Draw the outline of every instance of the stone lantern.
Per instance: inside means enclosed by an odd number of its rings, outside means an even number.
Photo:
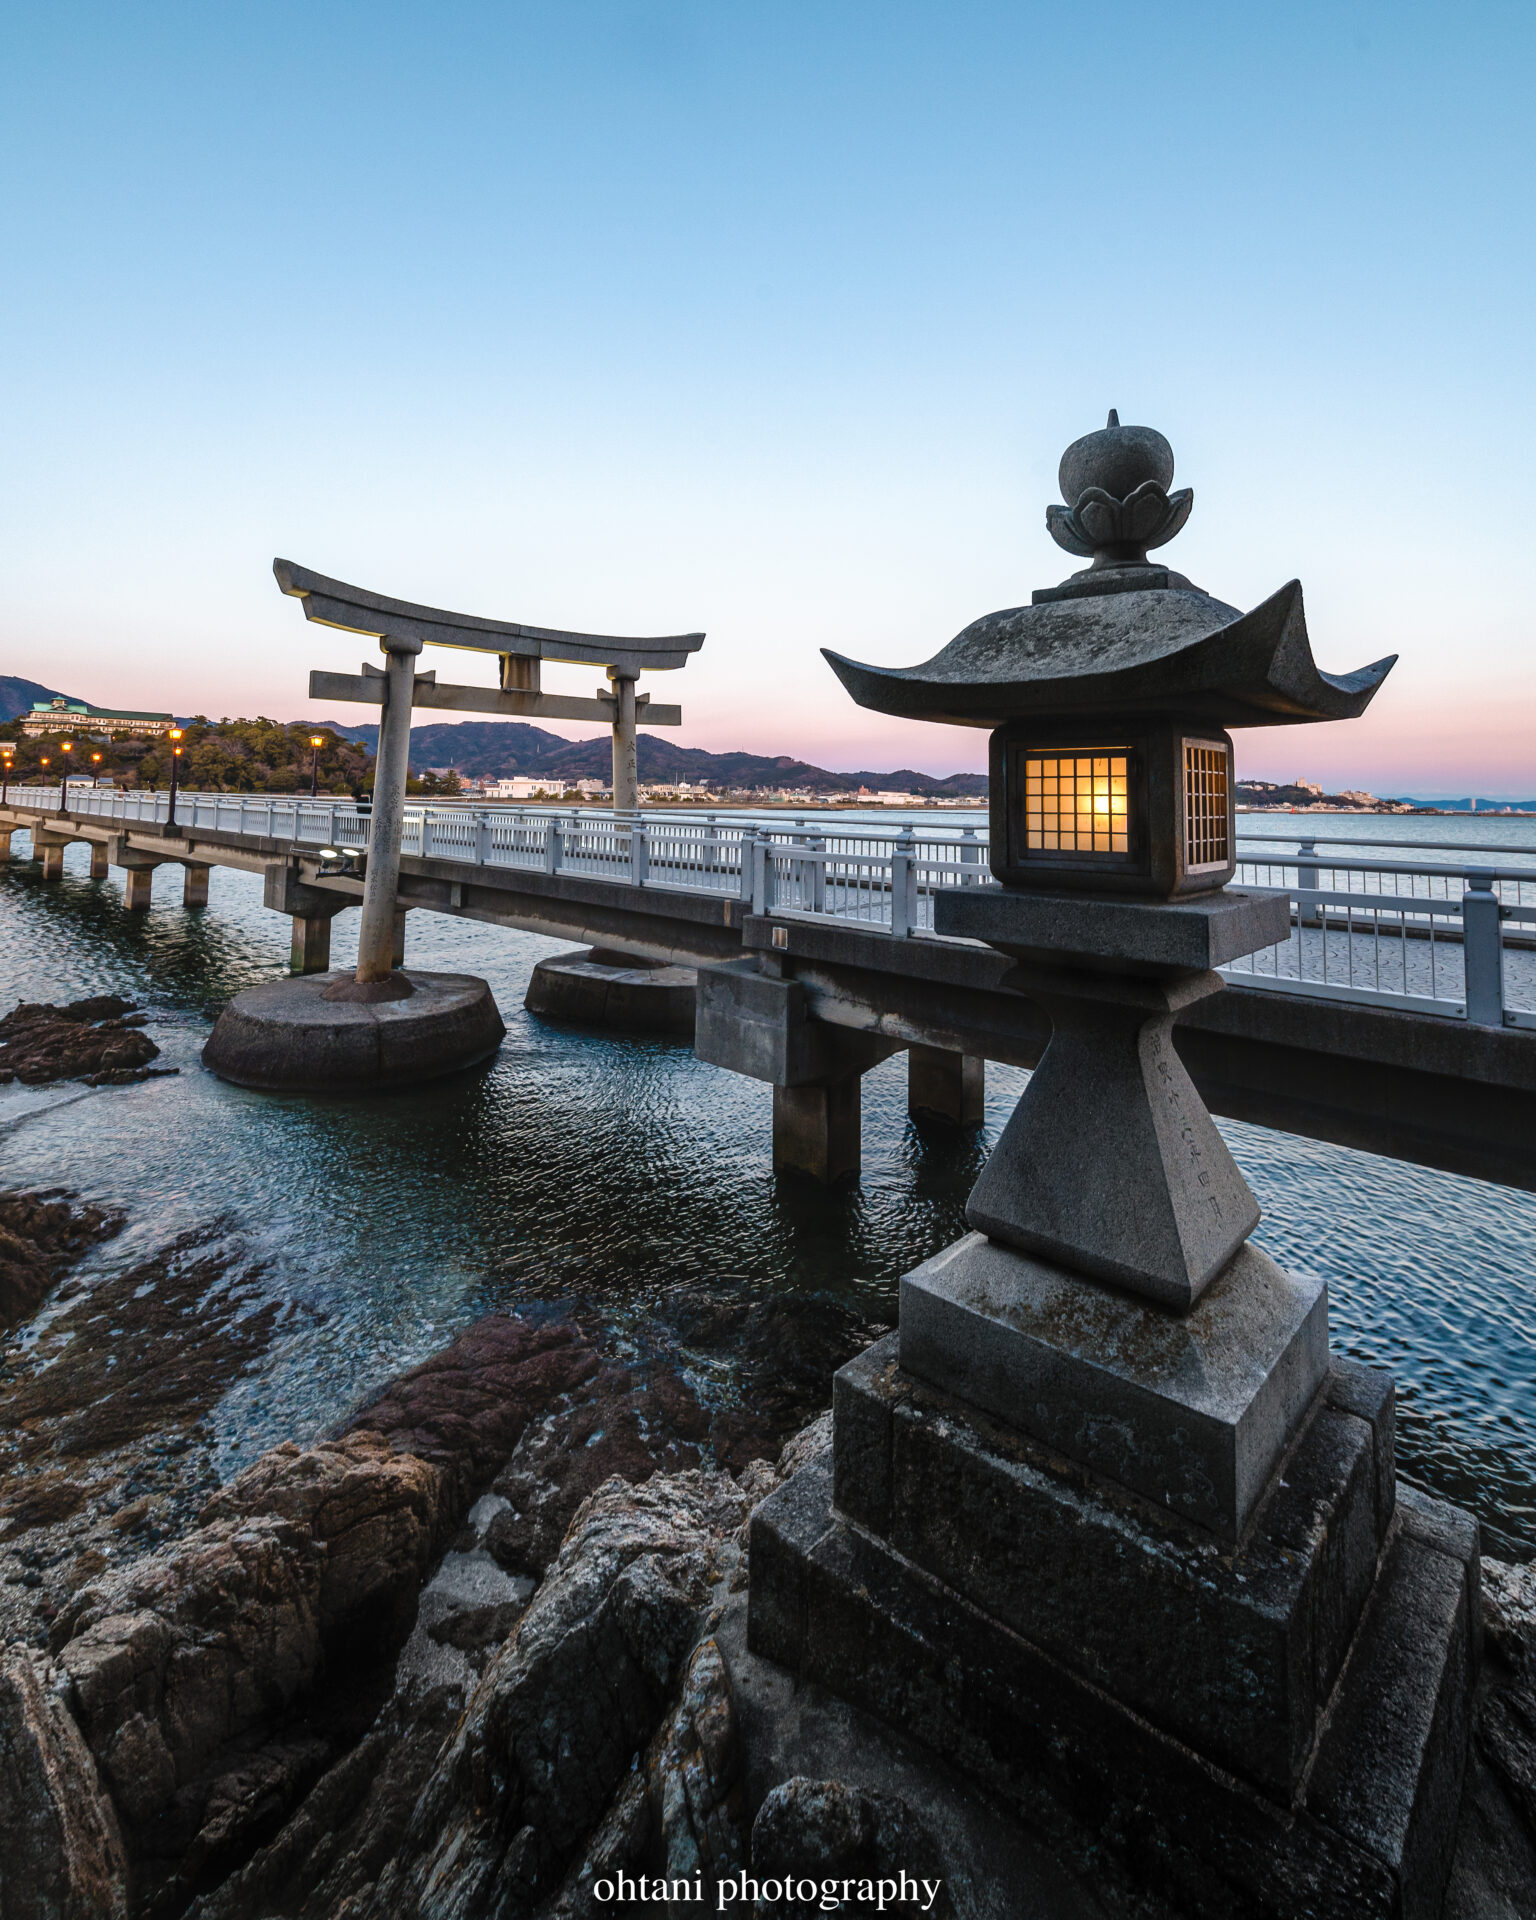
[[[1295,581],[1246,615],[1146,557],[1189,517],[1162,434],[1110,422],[1067,449],[1048,526],[1059,544],[1092,564],[1020,607],[978,619],[924,666],[891,671],[827,655],[855,700],[882,713],[992,728],[992,884],[938,895],[935,931],[986,941],[1016,963],[1005,983],[1049,1014],[1051,1041],[967,1203],[971,1232],[901,1280],[899,1328],[837,1376],[832,1461],[804,1468],[753,1517],[750,1625],[753,1647],[938,1747],[1004,1799],[1195,1915],[1434,1915],[1449,1864],[1477,1648],[1476,1524],[1455,1509],[1394,1487],[1392,1378],[1330,1356],[1325,1283],[1284,1269],[1250,1241],[1260,1210],[1180,1060],[1171,1033],[1181,1010],[1222,987],[1221,965],[1290,935],[1288,896],[1234,888],[1232,728],[1354,718],[1369,704],[1392,659],[1337,677],[1315,667]]]

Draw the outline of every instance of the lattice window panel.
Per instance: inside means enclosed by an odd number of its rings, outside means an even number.
[[[1185,867],[1190,873],[1226,867],[1230,859],[1228,790],[1229,772],[1228,752],[1224,745],[1191,741],[1184,742]]]
[[[1025,844],[1029,853],[1124,856],[1129,852],[1128,784],[1129,756],[1124,749],[1025,756]]]

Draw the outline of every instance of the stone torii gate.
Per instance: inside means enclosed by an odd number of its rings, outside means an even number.
[[[388,664],[383,670],[364,664],[358,676],[314,670],[310,678],[310,698],[367,703],[383,707],[376,764],[371,841],[365,884],[357,979],[360,985],[388,979],[392,968],[395,907],[413,707],[536,718],[608,721],[613,734],[613,804],[616,811],[635,808],[638,801],[636,727],[640,714],[652,725],[681,725],[681,707],[656,705],[635,690],[640,672],[679,669],[704,643],[704,633],[642,638],[581,634],[471,616],[397,600],[317,574],[279,558],[272,567],[281,591],[301,600],[308,620],[377,637]],[[499,689],[437,684],[436,672],[416,673],[415,658],[427,644],[492,653],[499,658]],[[543,660],[603,665],[612,689],[592,698],[547,694],[539,686]]]

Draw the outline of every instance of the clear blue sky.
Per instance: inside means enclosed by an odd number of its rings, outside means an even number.
[[[305,624],[269,578],[274,553],[406,597],[541,623],[634,632],[707,628],[705,652],[656,692],[684,700],[687,744],[799,753],[831,766],[980,766],[985,734],[892,724],[853,709],[818,657],[821,644],[896,664],[924,659],[963,624],[1071,570],[1042,528],[1061,447],[1115,407],[1168,433],[1197,505],[1169,559],[1219,596],[1247,606],[1299,574],[1320,661],[1343,669],[1396,649],[1404,659],[1364,722],[1241,738],[1242,769],[1424,791],[1536,794],[1536,650],[1533,639],[1533,9],[1531,5],[921,4],[716,0],[714,4],[45,5],[11,0],[0,63],[6,457],[0,483],[0,666],[104,703],[304,716],[309,665],[353,667],[365,643]],[[488,678],[470,655],[441,656],[442,677]]]

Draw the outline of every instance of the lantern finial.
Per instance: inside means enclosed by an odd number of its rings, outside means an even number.
[[[1118,410],[1111,408],[1105,428],[1074,441],[1062,457],[1058,478],[1065,504],[1047,507],[1047,526],[1055,541],[1069,553],[1093,560],[1090,572],[1147,565],[1147,550],[1170,541],[1188,519],[1193,497],[1190,489],[1168,494],[1174,471],[1173,452],[1167,438],[1152,428],[1120,425]]]

